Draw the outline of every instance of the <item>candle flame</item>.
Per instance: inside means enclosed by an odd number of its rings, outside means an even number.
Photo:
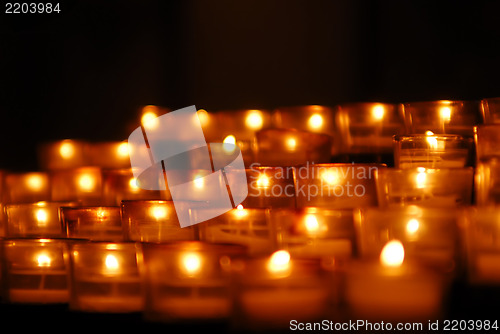
[[[43,226],[47,225],[48,218],[48,214],[46,210],[44,209],[38,209],[36,212],[37,225],[39,226]]]
[[[161,206],[154,206],[150,208],[150,215],[156,219],[156,220],[163,219],[167,217],[167,210],[165,207]]]
[[[319,229],[319,224],[317,219],[315,215],[311,214],[307,214],[305,218],[305,226],[308,232],[317,232]]]
[[[235,213],[238,217],[243,217],[247,215],[248,214],[246,210],[244,209],[243,205],[239,204],[236,208]]]
[[[44,184],[43,179],[40,175],[32,174],[33,175],[29,175],[26,180],[27,187],[34,191],[38,191],[42,189]]]
[[[447,106],[443,107],[441,107],[439,112],[442,120],[448,122],[451,120],[451,108]]]
[[[426,169],[422,167],[418,167],[416,177],[415,176],[416,187],[421,189],[424,188],[425,188],[427,176]]]
[[[123,158],[125,158],[129,156],[129,146],[127,142],[121,142],[117,147],[117,153],[118,157]]]
[[[322,180],[329,184],[330,185],[334,185],[338,183],[340,179],[340,176],[338,171],[336,170],[331,169],[323,171],[323,172],[321,176]]]
[[[281,274],[289,272],[290,268],[290,255],[288,251],[284,250],[280,250],[275,252],[270,256],[270,257],[267,264],[267,268],[269,272],[277,274]]]
[[[78,183],[80,190],[87,192],[90,192],[94,190],[96,185],[96,181],[93,175],[87,174],[82,174],[78,179]]]
[[[129,186],[131,191],[133,192],[137,192],[141,189],[140,188],[138,184],[138,180],[135,177],[131,177],[129,181]]]
[[[308,121],[309,128],[313,130],[317,130],[321,128],[323,125],[323,116],[320,114],[316,113],[312,115],[311,116]]]
[[[73,157],[75,152],[74,145],[70,142],[66,142],[62,143],[59,149],[60,156],[64,159],[69,159]]]
[[[233,153],[236,148],[236,140],[235,136],[231,135],[227,135],[223,141],[223,150],[227,153]]]
[[[432,131],[426,131],[426,140],[428,143],[430,148],[434,150],[436,150],[438,147],[438,143],[437,139]]]
[[[372,109],[372,115],[373,119],[377,121],[381,121],[384,117],[385,113],[385,109],[384,106],[379,104],[380,105],[375,105]]]
[[[201,124],[203,126],[207,125],[209,121],[209,116],[207,111],[203,109],[201,109],[197,111],[197,113],[198,117]]]
[[[291,137],[286,140],[286,145],[289,150],[294,151],[296,149],[297,143],[296,139],[292,137]]]
[[[404,260],[405,253],[404,248],[401,242],[397,240],[392,240],[387,243],[382,250],[380,256],[380,260],[383,266],[388,267],[397,267],[401,266]]]
[[[406,231],[411,235],[415,234],[418,230],[420,226],[419,221],[416,219],[411,219],[407,222],[406,227]]]
[[[120,267],[118,259],[114,255],[110,254],[108,254],[105,259],[105,266],[107,271],[110,272],[116,272],[118,271]]]
[[[46,254],[44,253],[42,253],[38,255],[37,259],[37,263],[39,267],[49,267],[51,264],[51,258]]]
[[[205,181],[202,175],[196,175],[193,181],[195,188],[199,189],[203,189]]]
[[[270,179],[265,174],[261,174],[258,178],[256,182],[257,186],[261,188],[265,188],[269,187],[270,183]]]
[[[201,268],[201,258],[199,254],[195,253],[187,253],[182,256],[181,261],[181,267],[184,272],[189,276],[193,276],[200,272]]]
[[[155,129],[158,125],[159,121],[158,120],[158,116],[156,112],[156,107],[152,106],[148,106],[143,109],[144,112],[141,118],[141,122],[144,127],[150,129]]]
[[[262,113],[258,110],[250,110],[247,114],[246,118],[245,119],[245,124],[249,129],[254,130],[258,130],[262,128],[263,124],[263,120]]]

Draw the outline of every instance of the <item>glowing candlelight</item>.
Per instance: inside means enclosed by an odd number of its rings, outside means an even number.
[[[382,250],[380,256],[380,260],[382,265],[386,267],[399,267],[403,264],[405,254],[403,245],[400,241],[396,240],[392,240],[387,243]]]
[[[406,226],[406,230],[408,234],[412,235],[416,234],[419,229],[420,225],[419,221],[416,219],[411,219],[407,222]]]
[[[284,250],[280,250],[273,253],[270,257],[267,263],[266,267],[269,272],[275,275],[281,277],[290,275],[291,263],[290,253]]]
[[[383,120],[385,113],[385,109],[383,105],[379,104],[376,105],[372,107],[372,116],[375,121],[379,121]]]
[[[236,138],[232,135],[227,135],[223,141],[223,150],[227,153],[232,153],[236,148]]]
[[[199,254],[195,253],[187,253],[181,256],[181,264],[180,268],[184,273],[185,274],[190,277],[193,277],[200,273],[200,272],[202,268],[202,262],[201,257]]]
[[[420,189],[421,189],[425,188],[426,184],[427,176],[426,169],[422,167],[418,167],[417,169],[417,173],[415,177],[416,187]]]
[[[317,130],[322,128],[324,122],[323,117],[321,114],[316,113],[312,115],[311,115],[308,120],[308,125],[311,130]]]
[[[254,130],[259,130],[262,128],[263,124],[263,118],[262,113],[258,110],[249,110],[245,119],[245,124],[249,129]]]
[[[48,255],[44,253],[40,253],[37,257],[37,261],[36,259],[37,265],[39,267],[50,267],[51,263],[51,259]]]
[[[59,153],[62,158],[67,160],[72,158],[73,157],[75,153],[75,149],[73,144],[70,142],[64,142],[60,145],[59,152]]]
[[[36,215],[37,225],[40,226],[46,226],[48,221],[48,212],[44,209],[39,209],[36,211]]]
[[[83,174],[78,177],[78,181],[77,182],[80,190],[86,192],[91,192],[95,190],[96,185],[96,181],[93,175],[89,174]]]

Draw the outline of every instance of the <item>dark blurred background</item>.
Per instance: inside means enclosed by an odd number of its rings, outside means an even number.
[[[139,125],[139,108],[152,103],[174,109],[192,105],[209,110],[233,108],[271,108],[284,105],[313,104],[331,105],[355,101],[377,101],[394,102],[439,99],[476,99],[500,95],[500,57],[497,51],[500,40],[500,1],[452,1],[260,0],[245,1],[223,0],[201,1],[131,0],[125,1],[61,0],[59,14],[6,14],[2,3],[0,19],[0,168],[30,170],[37,169],[36,148],[40,142],[69,138],[96,141],[126,139],[132,129]]]

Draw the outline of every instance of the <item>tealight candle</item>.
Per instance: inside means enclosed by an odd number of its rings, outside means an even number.
[[[90,143],[88,150],[89,161],[89,165],[94,166],[100,167],[104,169],[116,169],[129,168],[131,167],[130,162],[128,142],[124,141],[118,141],[116,142],[106,142]]]
[[[62,227],[60,213],[61,206],[75,206],[78,202],[38,202],[36,203],[8,204],[5,208],[7,223],[7,230],[6,235],[11,238],[31,237],[46,238],[50,238],[65,237],[65,232]]]
[[[255,158],[256,162],[262,165],[273,166],[291,166],[309,163],[323,163],[330,162],[332,141],[331,136],[325,134],[303,131],[295,129],[264,129],[256,133],[256,151]]]
[[[406,258],[412,261],[428,267],[447,275],[453,276],[460,273],[464,267],[459,246],[460,239],[457,224],[459,213],[458,209],[421,207],[413,205],[388,208],[360,208],[355,215],[355,223],[360,257],[368,259],[377,258],[384,246],[392,239],[397,239],[404,245]]]
[[[41,145],[38,149],[38,159],[40,168],[45,171],[50,170],[66,169],[71,168],[76,168],[88,165],[89,161],[88,152],[88,143],[84,141],[65,139],[67,140],[55,141]]]
[[[70,274],[71,279],[69,307],[72,311],[110,313],[128,313],[139,312],[143,311],[144,299],[143,288],[139,271],[141,252],[139,246],[135,243],[120,242],[116,243],[102,242],[79,242],[71,245],[70,252],[71,269]]]
[[[160,190],[146,190],[141,188],[131,169],[110,169],[102,171],[102,205],[106,205],[113,206],[120,205],[123,200],[158,200],[163,199]],[[160,183],[156,189],[160,189]]]
[[[402,118],[396,105],[392,104],[373,102],[364,102],[358,103],[343,104],[339,106],[335,114],[335,128],[338,130],[335,137],[335,145],[338,147],[337,154],[334,158],[335,162],[376,163],[382,163],[393,167],[393,158],[392,135],[404,134],[404,123]]]
[[[199,225],[199,230],[200,240],[212,243],[220,243],[237,244],[246,246],[249,254],[253,256],[272,252],[275,248],[272,230],[273,231],[269,217],[269,210],[262,208],[246,208],[240,204],[236,208],[225,213],[217,217],[204,222]],[[196,215],[196,209],[193,213]]]
[[[405,249],[401,242],[395,239],[389,241],[382,250],[380,254],[380,261],[356,261],[351,263],[346,273],[344,298],[348,308],[351,319],[365,319],[371,321],[423,321],[434,320],[442,316],[446,286],[438,275],[405,259]]]
[[[416,204],[429,207],[453,207],[470,205],[472,200],[472,194],[474,171],[472,167],[460,168],[449,168],[435,169],[420,167],[409,169],[399,169],[391,168],[379,169],[376,174],[377,192],[379,206],[383,207],[410,204]]]
[[[483,122],[478,101],[461,101],[440,100],[436,101],[427,101],[403,103],[401,106],[405,124],[405,130],[407,134],[424,134],[428,131],[438,134],[451,134],[460,135],[467,138],[473,138],[473,127]]]
[[[53,171],[51,174],[51,181],[52,185],[51,194],[52,201],[74,201],[79,200],[84,205],[100,205],[102,198],[102,180],[101,169],[98,167],[82,167],[78,168]]]
[[[403,169],[408,168],[422,167],[431,168],[458,168],[472,165],[474,160],[473,153],[473,142],[471,138],[467,138],[457,135],[436,135],[429,131],[425,134],[406,135],[394,136],[394,157],[395,167]]]
[[[296,174],[295,185],[298,208],[310,206],[336,209],[346,209],[364,206],[370,206],[377,205],[376,181],[375,176],[377,170],[386,169],[386,165],[376,164],[353,164],[332,163],[328,164],[316,164],[300,166],[296,166]]]
[[[486,124],[500,123],[500,97],[494,97],[490,98],[485,98],[481,100],[481,110],[484,122]]]
[[[197,241],[164,244],[143,244],[144,268],[144,277],[146,296],[144,315],[147,320],[163,322],[179,322],[203,320],[205,322],[218,321],[227,321],[231,313],[231,300],[230,295],[229,272],[224,267],[228,267],[234,257],[242,257],[245,253],[245,248],[239,245],[217,244],[210,244]]]
[[[277,247],[288,251],[292,257],[299,258],[325,258],[348,259],[356,255],[355,235],[352,210],[340,210],[310,207],[299,209],[273,209],[270,213],[271,221],[273,222]]]
[[[198,238],[197,225],[181,228],[176,213],[173,201],[157,200],[130,200],[128,201],[123,201],[121,205],[122,219],[122,227],[123,225],[126,240],[132,241],[149,242],[166,242],[182,240],[194,240]]]
[[[33,304],[64,304],[68,302],[69,296],[69,291],[67,278],[68,274],[67,242],[62,239],[25,239],[7,239],[3,241],[3,249],[4,253],[3,262],[5,275],[4,282],[5,296],[8,302],[12,303]]]
[[[226,171],[226,175],[230,183],[234,184],[238,178],[240,173],[245,173],[247,182],[247,189],[235,189],[237,190],[248,191],[245,199],[241,204],[246,208],[261,208],[284,207],[295,207],[294,169],[291,167],[271,167],[254,164],[249,168],[244,170],[238,169],[230,169]],[[238,197],[241,197],[246,194],[242,194],[238,193]]]
[[[301,322],[309,322],[320,321],[329,315],[330,307],[333,302],[331,292],[333,287],[327,283],[326,278],[318,261],[309,259],[298,259],[291,257],[289,252],[285,250],[279,250],[268,256],[243,260],[241,264],[235,263],[233,267],[236,287],[234,291],[234,305],[233,326],[240,329],[263,330],[280,330],[289,329],[291,319]]]
[[[50,180],[48,172],[27,172],[25,173],[8,173],[5,177],[4,200],[5,203],[29,203],[41,201],[50,201]]]
[[[121,209],[119,206],[111,207],[83,207],[79,206],[75,207],[61,207],[61,219],[66,238],[70,238],[87,239],[97,241],[120,241],[124,240],[124,233],[122,228],[121,213]]]

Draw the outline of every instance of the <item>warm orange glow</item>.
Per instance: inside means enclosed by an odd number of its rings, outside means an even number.
[[[125,158],[129,157],[129,149],[128,144],[127,142],[123,142],[119,144],[117,148],[117,155],[121,158]]]
[[[392,240],[387,243],[382,250],[380,257],[380,260],[383,266],[390,267],[397,267],[401,266],[404,260],[405,253],[404,248],[401,242],[397,240]]]
[[[443,107],[441,107],[439,111],[441,119],[444,121],[449,122],[451,119],[451,108],[447,106]]]
[[[294,151],[296,149],[297,143],[296,139],[292,137],[291,137],[286,140],[286,145],[289,150]]]
[[[321,173],[321,177],[323,181],[330,185],[334,185],[339,183],[340,180],[340,176],[338,171],[333,169],[327,169],[329,170],[325,170]]]
[[[201,109],[197,111],[197,114],[200,122],[202,126],[204,126],[208,124],[210,119],[209,115],[207,111],[203,109]]]
[[[269,187],[270,183],[270,179],[265,174],[261,174],[258,178],[256,182],[257,186],[261,188],[265,188]]]
[[[263,118],[262,113],[258,110],[250,110],[247,114],[247,115],[245,119],[245,126],[252,130],[259,130],[262,128],[263,124]]]
[[[436,150],[438,147],[438,143],[437,139],[432,131],[426,131],[426,140],[428,143],[430,148]]]
[[[308,232],[312,232],[313,233],[318,232],[319,228],[320,227],[317,219],[315,215],[311,214],[307,214],[305,218],[305,226]]]
[[[418,167],[416,177],[415,176],[416,187],[422,189],[420,188],[425,188],[427,177],[426,169],[422,167]]]
[[[248,215],[247,209],[246,211],[243,206],[244,205],[239,204],[234,211],[236,216],[239,217],[244,217]]]
[[[157,220],[166,218],[168,213],[166,208],[162,206],[152,206],[149,211],[150,215]]]
[[[318,130],[322,128],[324,120],[323,121],[323,117],[321,114],[316,113],[312,115],[311,115],[309,119],[308,120],[308,125],[311,130]]]
[[[94,190],[95,190],[96,185],[96,181],[94,176],[89,174],[82,174],[78,179],[78,185],[80,189],[81,190],[85,192],[90,192]]]
[[[48,220],[48,214],[46,210],[47,209],[38,209],[36,212],[37,225],[40,226],[44,226],[47,224]]]
[[[66,142],[62,143],[59,149],[60,156],[64,159],[70,159],[74,156],[75,150],[73,143],[69,142]]]
[[[279,250],[279,251],[274,252],[270,257],[267,263],[267,268],[269,272],[280,275],[289,273],[290,267],[290,255],[288,251],[283,250]]]
[[[142,116],[141,118],[141,122],[144,127],[150,129],[155,129],[158,125],[159,122],[157,113],[155,108],[155,111],[151,110],[145,111]]]
[[[131,177],[129,181],[129,187],[132,192],[138,192],[140,189],[137,182],[138,182],[136,178],[135,177]]]
[[[105,268],[107,273],[116,273],[119,271],[120,267],[118,259],[114,255],[110,254],[108,254],[105,259]]]
[[[418,230],[420,226],[419,221],[416,219],[411,219],[407,222],[406,227],[406,229],[407,233],[411,235],[415,234]]]
[[[26,184],[28,187],[30,189],[34,191],[38,191],[42,189],[44,184],[44,179],[39,175],[33,174],[26,177]]]
[[[235,136],[231,135],[227,135],[223,141],[223,150],[227,153],[233,153],[236,148],[236,140]]]
[[[39,267],[49,267],[51,264],[51,259],[48,255],[44,253],[40,253],[37,257],[37,263]]]
[[[97,218],[101,220],[106,219],[107,215],[107,214],[106,210],[102,209],[98,209],[96,212],[96,214]]]
[[[194,276],[200,272],[202,267],[202,260],[200,255],[196,253],[185,253],[181,258],[181,268],[184,273],[189,276]]]
[[[375,105],[372,109],[372,116],[374,120],[378,121],[383,120],[385,113],[385,109],[383,105]]]
[[[202,175],[196,175],[193,181],[195,188],[199,189],[203,189],[204,187],[205,181]]]

